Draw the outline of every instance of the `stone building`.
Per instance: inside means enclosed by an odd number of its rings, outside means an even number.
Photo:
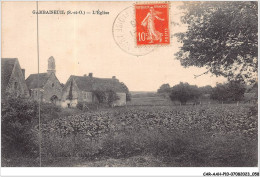
[[[1,61],[1,89],[2,99],[6,98],[7,95],[22,96],[28,97],[29,95],[29,91],[26,85],[25,80],[25,70],[23,69],[21,69],[19,62],[17,58],[2,58]]]
[[[95,78],[92,73],[89,73],[89,75],[79,76],[73,76],[75,75],[70,76],[63,89],[61,101],[61,106],[64,107],[76,107],[76,106],[79,102],[88,103],[94,103],[98,102],[98,101],[93,91],[97,90],[102,91],[112,90],[113,91],[119,96],[119,100],[115,101],[112,106],[121,106],[126,105],[126,91],[127,93],[125,86],[121,83],[114,76],[111,78]]]
[[[58,104],[59,106],[62,92],[62,87],[56,75],[55,63],[55,59],[51,56],[48,60],[48,68],[47,73],[32,74],[26,79],[26,83],[28,87],[31,99],[38,100],[38,96],[42,102],[46,102]]]

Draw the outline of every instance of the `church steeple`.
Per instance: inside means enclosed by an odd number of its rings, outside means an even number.
[[[49,75],[52,73],[56,74],[54,73],[56,73],[55,64],[55,60],[52,55],[48,60],[48,70],[47,71]]]

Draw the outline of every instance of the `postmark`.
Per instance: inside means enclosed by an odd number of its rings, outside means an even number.
[[[156,48],[154,47],[138,47],[136,44],[136,37],[135,39],[136,33],[136,27],[135,14],[135,10],[133,6],[130,6],[121,11],[117,16],[114,21],[112,29],[113,37],[117,45],[125,52],[131,55],[138,56],[143,56],[150,53],[151,52]]]
[[[165,45],[170,44],[170,39],[169,18],[169,4],[167,3],[156,3],[154,4],[136,4],[135,6],[136,34],[136,42],[137,46],[150,45],[158,44],[161,45]]]

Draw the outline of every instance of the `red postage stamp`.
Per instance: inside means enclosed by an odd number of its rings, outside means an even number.
[[[136,25],[136,38],[137,44],[138,46],[143,45],[164,44],[170,44],[169,17],[169,4],[167,3],[159,3],[157,4],[137,4],[135,5]]]

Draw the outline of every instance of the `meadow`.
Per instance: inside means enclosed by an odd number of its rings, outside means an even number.
[[[93,161],[105,161],[109,159],[126,159],[138,157],[144,158],[143,163],[128,165],[133,166],[145,166],[146,163],[150,164],[151,159],[157,160],[157,163],[151,163],[151,165],[160,166],[257,166],[257,119],[256,110],[250,106],[242,105],[239,106],[235,105],[211,105],[209,106],[193,106],[171,107],[165,106],[120,108],[89,113],[85,113],[74,116],[70,116],[51,121],[43,126],[44,140],[42,144],[44,156],[48,165],[48,159],[53,159],[65,157],[80,158],[85,158],[89,163]],[[120,163],[115,166],[123,166]],[[105,163],[104,166],[109,165]]]
[[[41,125],[42,131],[42,166],[137,166],[160,166],[183,167],[234,167],[257,166],[257,106],[250,104],[212,104],[179,106],[166,104],[162,104],[162,99],[153,97],[153,104],[144,105],[128,105],[124,107],[108,108],[85,112],[81,112],[73,109],[69,110],[61,110],[54,119],[46,121]],[[39,159],[25,159],[23,161],[23,165],[28,166],[34,166],[38,163]],[[10,159],[4,162],[5,166],[19,165],[19,159]],[[37,125],[33,131],[36,135],[38,131]],[[35,138],[35,144],[39,143],[37,138]]]

